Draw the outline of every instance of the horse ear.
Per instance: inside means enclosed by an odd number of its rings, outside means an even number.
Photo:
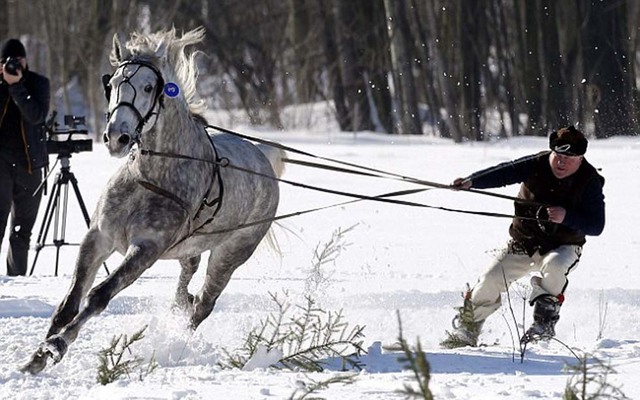
[[[113,63],[117,64],[121,62],[127,58],[129,54],[127,49],[124,45],[125,39],[121,33],[117,33],[113,35],[112,47],[112,51],[110,59]]]
[[[155,53],[156,56],[159,60],[166,61],[168,54],[167,50],[169,49],[165,40],[161,40],[158,44]]]

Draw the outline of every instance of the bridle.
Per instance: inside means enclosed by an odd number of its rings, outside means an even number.
[[[128,107],[133,111],[138,120],[138,124],[136,125],[132,139],[139,144],[140,136],[145,126],[152,116],[158,116],[160,111],[164,105],[164,98],[163,94],[164,82],[162,75],[156,66],[147,61],[136,59],[121,62],[112,75],[105,74],[102,78],[105,96],[108,102],[110,99],[112,88],[110,81],[113,76],[118,70],[123,69],[123,79],[116,87],[116,93],[119,97],[120,88],[124,85],[129,85],[133,91],[134,95],[131,101],[119,101],[114,108],[105,114],[108,122],[113,114],[119,107]],[[130,81],[139,71],[143,66],[152,70],[157,78],[153,103],[146,115],[142,115],[135,105],[135,101],[138,93],[135,86]],[[131,65],[138,67],[128,77],[124,74],[124,67]]]

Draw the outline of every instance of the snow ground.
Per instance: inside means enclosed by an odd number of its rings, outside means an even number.
[[[522,364],[512,345],[513,321],[506,307],[489,320],[480,341],[490,346],[475,349],[445,350],[438,348],[467,282],[473,284],[493,252],[507,240],[508,220],[379,203],[361,202],[284,220],[275,230],[282,255],[261,247],[247,264],[238,269],[211,316],[190,336],[183,328],[185,320],[169,311],[178,274],[178,262],[161,261],[112,301],[107,310],[86,325],[62,362],[48,368],[38,376],[23,375],[17,369],[44,338],[52,311],[69,288],[77,246],[62,246],[59,277],[54,276],[55,250],[49,246],[42,250],[33,277],[0,278],[0,399],[293,399],[303,382],[320,381],[344,374],[335,368],[312,374],[265,369],[249,371],[219,369],[224,348],[231,351],[239,347],[249,331],[276,308],[269,294],[287,292],[292,304],[302,304],[305,293],[313,296],[324,310],[341,310],[350,325],[364,325],[364,346],[371,351],[360,360],[367,365],[350,385],[335,384],[316,394],[326,399],[401,399],[400,389],[414,378],[398,360],[399,354],[378,347],[396,342],[398,335],[397,310],[401,313],[404,337],[413,345],[419,339],[432,367],[431,389],[436,399],[560,399],[570,375],[563,366],[577,362],[569,350],[557,342],[532,346]],[[572,273],[556,336],[570,348],[596,356],[617,370],[608,379],[630,398],[640,398],[640,322],[639,247],[637,200],[640,195],[640,139],[618,138],[591,142],[587,157],[606,177],[607,226],[601,237],[589,238],[579,268]],[[366,133],[254,132],[244,128],[243,132],[275,140],[311,153],[443,183],[485,167],[546,148],[545,138],[517,138],[494,143],[455,145],[448,141],[423,137],[400,137]],[[102,387],[96,380],[99,351],[107,347],[114,335],[130,335],[147,324],[146,337],[134,347],[137,354],[147,359],[154,355],[160,367],[142,381],[133,376]],[[290,165],[285,175],[286,179],[323,187],[369,194],[380,194],[413,186],[398,182],[337,174]],[[123,161],[112,159],[98,143],[93,152],[72,155],[71,164],[90,213],[107,179]],[[512,213],[510,201],[459,192],[429,190],[406,200],[453,208]],[[340,202],[345,198],[282,185],[279,214]],[[311,271],[314,248],[328,242],[337,230],[355,226],[343,236],[345,246],[333,263],[324,264],[318,286],[309,283],[319,276]],[[66,241],[78,243],[86,229],[73,195],[69,202]],[[517,294],[527,290],[525,280],[511,293],[517,315],[521,315],[522,301]],[[195,276],[191,291],[197,291],[203,278],[204,268]],[[495,191],[515,196],[516,186]],[[120,256],[113,256],[106,264],[115,269]],[[7,243],[5,239],[1,250],[3,266]]]

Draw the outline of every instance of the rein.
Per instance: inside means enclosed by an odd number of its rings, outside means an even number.
[[[474,189],[455,188],[450,185],[425,180],[373,168],[313,154],[275,142],[243,134],[227,129],[211,125],[205,127],[240,137],[247,140],[252,141],[274,147],[288,152],[338,164],[363,170],[361,171],[294,159],[286,158],[282,161],[292,164],[295,164],[307,167],[330,170],[336,172],[347,173],[406,182],[434,188],[460,191],[464,191],[476,194],[509,200],[527,205],[538,207],[548,207],[548,204],[533,201],[512,196],[506,195]]]
[[[207,235],[224,233],[278,220],[345,205],[364,200],[416,207],[434,209],[451,212],[492,217],[538,221],[538,218],[491,212],[466,210],[423,204],[410,201],[395,199],[396,197],[418,193],[429,190],[429,188],[413,189],[386,193],[378,195],[367,195],[330,189],[288,180],[255,171],[232,164],[226,157],[218,157],[214,161],[185,155],[147,150],[139,150],[143,155],[175,158],[208,163],[219,167],[233,169],[291,185],[296,187],[353,198],[353,200],[295,212],[266,219],[254,221],[229,228],[208,232],[193,232],[197,235]],[[453,190],[451,186],[423,180],[329,158],[319,156],[277,143],[245,135],[219,127],[208,125],[204,128],[211,128],[226,133],[238,136],[244,139],[272,146],[286,151],[365,170],[361,171],[352,169],[286,158],[282,161],[294,164],[309,167],[378,178],[396,180],[438,188]],[[531,205],[544,206],[544,204],[499,194],[469,189],[461,189],[461,190],[520,202]],[[206,223],[197,228],[203,228]]]

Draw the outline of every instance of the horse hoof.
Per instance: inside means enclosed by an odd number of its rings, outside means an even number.
[[[49,355],[55,363],[59,363],[66,353],[68,348],[66,341],[60,336],[55,335],[47,339],[43,346],[43,351]]]
[[[49,355],[45,352],[41,346],[39,349],[34,352],[27,364],[20,368],[20,371],[24,373],[29,373],[35,375],[41,372],[46,366]]]
[[[194,301],[196,297],[188,292],[186,296],[177,296],[171,308],[176,311],[186,312],[190,312],[192,310]]]

